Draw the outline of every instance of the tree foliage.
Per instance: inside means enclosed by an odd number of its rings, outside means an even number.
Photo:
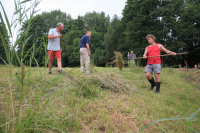
[[[164,45],[168,49],[175,52],[189,52],[189,54],[184,56],[164,57],[162,59],[162,64],[177,65],[183,63],[184,59],[188,60],[189,65],[192,66],[200,62],[200,10],[200,0],[127,0],[126,4],[122,12],[123,17],[114,16],[110,21],[110,17],[103,12],[99,13],[95,12],[88,12],[83,16],[78,16],[77,19],[72,19],[70,15],[60,11],[61,10],[56,10],[49,12],[45,12],[35,17],[32,28],[29,33],[32,35],[26,45],[27,49],[31,47],[34,41],[37,41],[37,48],[42,44],[43,40],[47,40],[47,35],[50,28],[55,28],[57,23],[60,22],[64,23],[64,29],[62,32],[61,44],[63,49],[62,56],[62,64],[64,68],[69,66],[74,67],[80,65],[80,54],[79,56],[80,38],[85,34],[87,30],[91,30],[93,33],[90,39],[91,43],[91,57],[94,61],[94,64],[98,66],[104,66],[108,62],[113,61],[114,51],[120,51],[126,60],[127,58],[127,52],[133,51],[138,56],[142,56],[144,52],[145,47],[149,45],[146,39],[146,34],[154,34],[156,37],[156,42]],[[44,65],[44,58],[46,58],[44,46],[42,46],[35,56],[39,61],[39,65]],[[146,60],[142,60],[141,65],[146,65]],[[28,22],[23,24],[26,28]],[[18,51],[21,50],[20,42]],[[55,61],[53,65],[57,65]]]

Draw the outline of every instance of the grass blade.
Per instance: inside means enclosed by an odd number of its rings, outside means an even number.
[[[1,59],[8,67],[8,64],[4,61],[6,60],[2,59],[1,55],[0,57]]]
[[[8,35],[5,23],[4,22],[3,18],[1,14],[1,11],[0,13],[0,18],[2,26],[6,36],[6,40],[8,41]]]
[[[59,76],[55,78],[46,86],[44,90],[45,90],[51,86],[56,82],[62,77],[65,75],[59,75]]]
[[[36,125],[38,126],[45,127],[49,127],[53,129],[56,129],[63,133],[64,133],[64,131],[56,127],[48,125]]]
[[[190,109],[192,105],[190,105],[179,117],[179,118],[183,116],[189,109],[189,107]]]
[[[10,63],[9,56],[9,52],[5,41],[3,36],[1,32],[0,31],[0,36],[4,47],[5,53],[6,51],[6,56],[8,63]]]
[[[9,22],[5,11],[1,2],[0,3],[1,4],[4,14],[4,18],[5,16],[6,21],[10,34],[11,38],[12,36],[11,27]]]
[[[42,74],[39,66],[37,61],[35,57],[34,58],[36,63],[40,73],[41,78],[42,78]]]
[[[16,51],[14,49],[14,52],[19,64],[20,64],[20,60],[18,55]]]
[[[194,133],[200,133],[195,130],[187,126],[186,126],[188,129]]]
[[[158,122],[162,121],[175,120],[184,120],[189,118],[166,118],[164,119],[160,119],[153,122],[141,128],[139,131],[141,131],[146,128],[153,124],[157,123]]]
[[[22,4],[30,1],[32,0],[25,0],[20,3],[18,4]]]
[[[199,109],[193,113],[188,119],[188,121],[194,118],[197,113],[200,112],[200,109]]]
[[[15,76],[21,84],[22,84],[20,76],[17,75],[19,74],[15,74]]]

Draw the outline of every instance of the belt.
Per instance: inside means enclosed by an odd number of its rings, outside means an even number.
[[[87,48],[85,47],[80,47],[83,48]]]

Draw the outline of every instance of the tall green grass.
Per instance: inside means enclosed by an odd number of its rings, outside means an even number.
[[[56,96],[60,95],[66,90],[58,90],[54,92],[47,98],[47,90],[64,75],[60,75],[53,79],[47,85],[41,70],[35,57],[35,54],[40,47],[45,46],[45,54],[46,52],[46,42],[44,41],[43,45],[40,45],[36,50],[36,45],[37,41],[33,42],[32,46],[28,51],[26,55],[24,55],[24,48],[26,47],[27,41],[33,36],[27,36],[29,31],[32,27],[32,22],[35,18],[34,16],[39,10],[36,11],[36,8],[40,1],[36,0],[35,1],[27,0],[22,1],[18,0],[14,0],[15,8],[13,15],[13,19],[10,23],[3,6],[0,1],[0,5],[3,11],[0,15],[1,23],[3,27],[4,32],[7,33],[5,39],[0,31],[0,35],[6,54],[6,59],[3,59],[0,57],[2,59],[9,69],[9,73],[8,88],[6,88],[5,99],[6,104],[5,105],[5,113],[1,119],[0,124],[0,132],[26,132],[41,131],[41,127],[45,127],[50,129],[54,128],[55,130],[62,131],[58,128],[53,126],[52,124],[46,125],[42,122],[45,115],[50,116],[50,115],[42,111],[45,106]],[[36,62],[39,73],[38,81],[37,84],[31,81],[32,73],[31,65],[32,61]],[[20,64],[20,68],[17,74],[13,74],[13,63],[14,55],[17,60],[16,64]],[[22,43],[22,50],[19,57],[16,51],[16,47],[17,47],[19,43]],[[21,30],[24,22],[26,22],[27,26],[25,30]],[[24,60],[29,56],[27,55],[31,55],[29,61]],[[30,67],[26,70],[24,66],[29,64]],[[47,66],[48,61],[45,57],[45,66]],[[31,84],[35,88],[26,88]],[[31,7],[27,7],[27,3],[29,3]],[[8,64],[4,61],[7,60]],[[14,85],[15,84],[18,86],[14,87]],[[15,38],[14,35],[18,35]],[[17,33],[14,32],[17,31]]]

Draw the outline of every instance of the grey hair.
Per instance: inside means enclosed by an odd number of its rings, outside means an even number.
[[[57,27],[62,26],[63,25],[64,27],[63,23],[59,22],[57,25]]]
[[[91,32],[93,31],[89,30],[85,33],[88,34],[86,33]]]
[[[131,52],[133,52],[132,50]]]

